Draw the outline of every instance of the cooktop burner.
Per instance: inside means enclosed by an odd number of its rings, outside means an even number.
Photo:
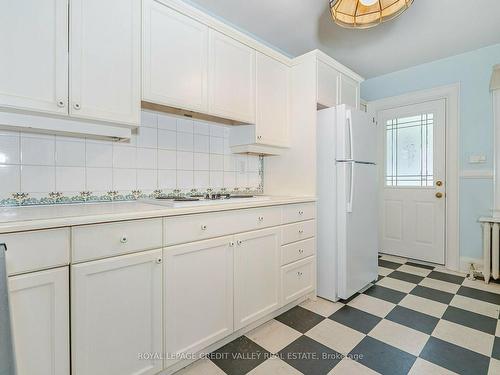
[[[201,200],[199,198],[189,197],[176,197],[178,198],[174,198],[173,201],[178,202],[188,202],[197,201]]]
[[[221,194],[218,193],[214,194],[208,194],[202,197],[192,196],[161,196],[154,198],[147,198],[141,199],[150,203],[155,203],[172,207],[186,207],[202,205],[219,204],[229,204],[233,203],[235,204],[243,202],[258,201],[267,200],[271,198],[267,196],[258,196],[243,194],[236,194],[232,195],[228,194]]]

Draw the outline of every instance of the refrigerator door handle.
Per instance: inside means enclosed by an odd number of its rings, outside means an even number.
[[[346,212],[348,213],[352,213],[353,211],[352,204],[353,206],[354,184],[354,170],[355,170],[354,166],[355,162],[351,162],[349,163],[350,173],[349,192],[348,196],[348,200],[346,208]]]
[[[350,154],[349,159],[354,160],[354,155],[353,136],[352,116],[352,114],[351,110],[347,110],[346,113],[346,119],[349,135],[349,142]]]

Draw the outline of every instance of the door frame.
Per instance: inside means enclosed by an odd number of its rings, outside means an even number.
[[[446,151],[445,155],[446,173],[446,180],[447,188],[446,193],[445,232],[445,267],[451,270],[459,271],[460,265],[459,218],[459,121],[460,83],[407,93],[402,95],[384,98],[377,100],[368,102],[367,108],[367,112],[373,116],[377,121],[379,112],[403,106],[444,99],[445,103],[446,135]],[[379,146],[378,159],[378,165],[384,165],[384,148]],[[384,136],[383,127],[379,127],[378,132],[378,141],[380,146],[384,143]],[[381,190],[379,198],[383,195]]]

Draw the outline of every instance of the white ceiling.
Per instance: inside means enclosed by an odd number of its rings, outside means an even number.
[[[216,16],[226,20],[238,28],[251,34],[291,56],[297,56],[316,48],[322,50],[363,76],[369,78],[493,44],[500,43],[500,0],[415,0],[411,8],[398,18],[389,22],[368,30],[352,30],[342,28],[334,24],[330,17],[327,0],[185,0]]]

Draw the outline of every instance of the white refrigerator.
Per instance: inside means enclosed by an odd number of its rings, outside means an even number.
[[[318,111],[317,126],[317,228],[318,296],[334,301],[340,299],[347,299],[378,278],[378,172],[376,163],[377,155],[377,136],[376,125],[365,112],[343,105]]]

